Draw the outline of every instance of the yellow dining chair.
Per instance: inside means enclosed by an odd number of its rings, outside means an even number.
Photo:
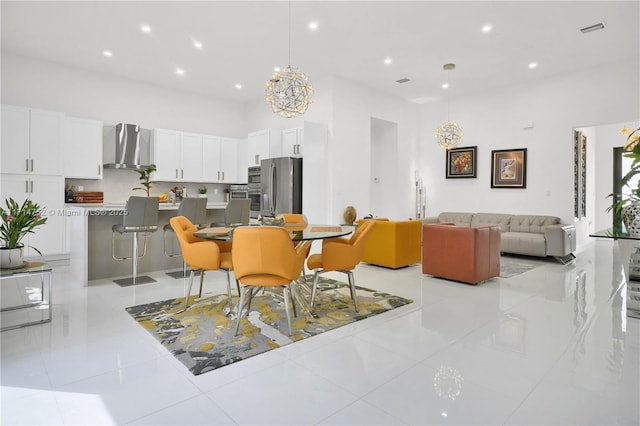
[[[191,269],[189,286],[185,298],[184,310],[188,307],[188,302],[192,287],[195,271],[201,271],[199,297],[202,295],[202,289],[205,271],[214,270],[221,270],[226,272],[227,280],[228,304],[230,311],[232,307],[232,300],[230,278],[230,273],[233,269],[231,253],[222,251],[217,243],[213,241],[205,240],[195,237],[194,232],[198,229],[190,220],[183,216],[175,216],[170,219],[170,223],[179,241],[184,261]]]
[[[334,238],[323,240],[322,249],[322,253],[311,255],[307,261],[307,266],[310,270],[314,270],[314,276],[311,301],[311,306],[313,308],[317,291],[317,286],[320,273],[332,271],[338,271],[347,274],[350,287],[351,297],[353,301],[356,313],[358,309],[353,273],[352,271],[361,260],[364,252],[365,245],[376,223],[374,220],[368,220],[359,226],[350,239],[342,238]]]
[[[255,290],[266,287],[282,287],[290,336],[292,333],[290,303],[292,303],[295,316],[295,305],[293,301],[292,289],[290,286],[300,275],[305,258],[306,244],[300,244],[296,250],[293,246],[289,234],[284,228],[267,226],[253,227],[237,227],[233,232],[232,257],[236,279],[241,283],[241,294],[236,312],[238,317],[235,330],[235,336],[238,333],[245,301],[249,291],[246,315],[249,312],[252,298]]]
[[[293,225],[297,224],[302,225],[308,225],[307,217],[302,214],[292,213],[280,213],[275,216],[276,219],[282,219],[285,225]],[[301,272],[303,280],[306,282],[306,270],[303,262],[303,267]],[[311,249],[311,244],[308,244],[305,254],[305,259],[307,258]],[[298,243],[293,242],[294,248]]]

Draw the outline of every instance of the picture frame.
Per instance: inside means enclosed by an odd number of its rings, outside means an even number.
[[[526,188],[527,148],[521,148],[519,149],[492,150],[491,167],[491,188]]]
[[[477,178],[477,146],[473,146],[471,147],[465,147],[448,149],[446,152],[446,178]]]

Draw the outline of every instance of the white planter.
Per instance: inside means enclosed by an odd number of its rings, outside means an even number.
[[[640,203],[634,203],[630,205],[623,207],[622,212],[622,220],[629,235],[636,237],[640,237]]]
[[[0,248],[0,268],[5,269],[14,269],[23,266],[23,247],[11,249],[2,247],[4,248]]]

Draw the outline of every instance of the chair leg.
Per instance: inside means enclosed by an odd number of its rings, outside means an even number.
[[[240,323],[242,316],[242,310],[246,293],[247,289],[246,287],[242,287],[237,307],[237,320],[235,329],[234,336],[237,336],[238,334]],[[248,313],[248,308],[247,311]]]
[[[194,279],[195,272],[192,268],[190,276],[190,280],[189,284],[188,289],[185,295],[185,300],[184,304],[183,311],[187,309],[190,295]]]
[[[354,305],[355,310],[356,314],[358,312],[358,308],[354,281],[353,272],[351,271],[343,271],[347,274],[350,287],[351,298],[352,298]]]
[[[202,295],[203,282],[205,274],[205,271],[203,270],[201,270],[200,285],[199,293],[198,297],[200,298]]]
[[[317,289],[317,287],[319,276],[319,270],[314,271],[314,277],[312,289],[311,302],[310,304],[313,309],[314,306]]]
[[[291,297],[290,290],[289,286],[283,286],[283,292],[284,297],[287,320],[289,332],[289,336],[293,335],[292,334],[292,326],[290,312],[290,301]]]
[[[224,270],[226,271],[227,287],[228,297],[228,301],[227,306],[229,307],[229,311],[231,314],[232,308],[232,297],[230,279],[230,271],[228,270]]]

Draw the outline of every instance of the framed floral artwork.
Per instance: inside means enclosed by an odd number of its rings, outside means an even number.
[[[473,146],[474,147],[469,147],[448,149],[446,152],[446,178],[476,178],[477,166],[476,167],[477,147]]]
[[[526,164],[527,148],[520,149],[500,150],[493,150],[491,166],[492,173],[491,180],[491,188],[526,188]]]

